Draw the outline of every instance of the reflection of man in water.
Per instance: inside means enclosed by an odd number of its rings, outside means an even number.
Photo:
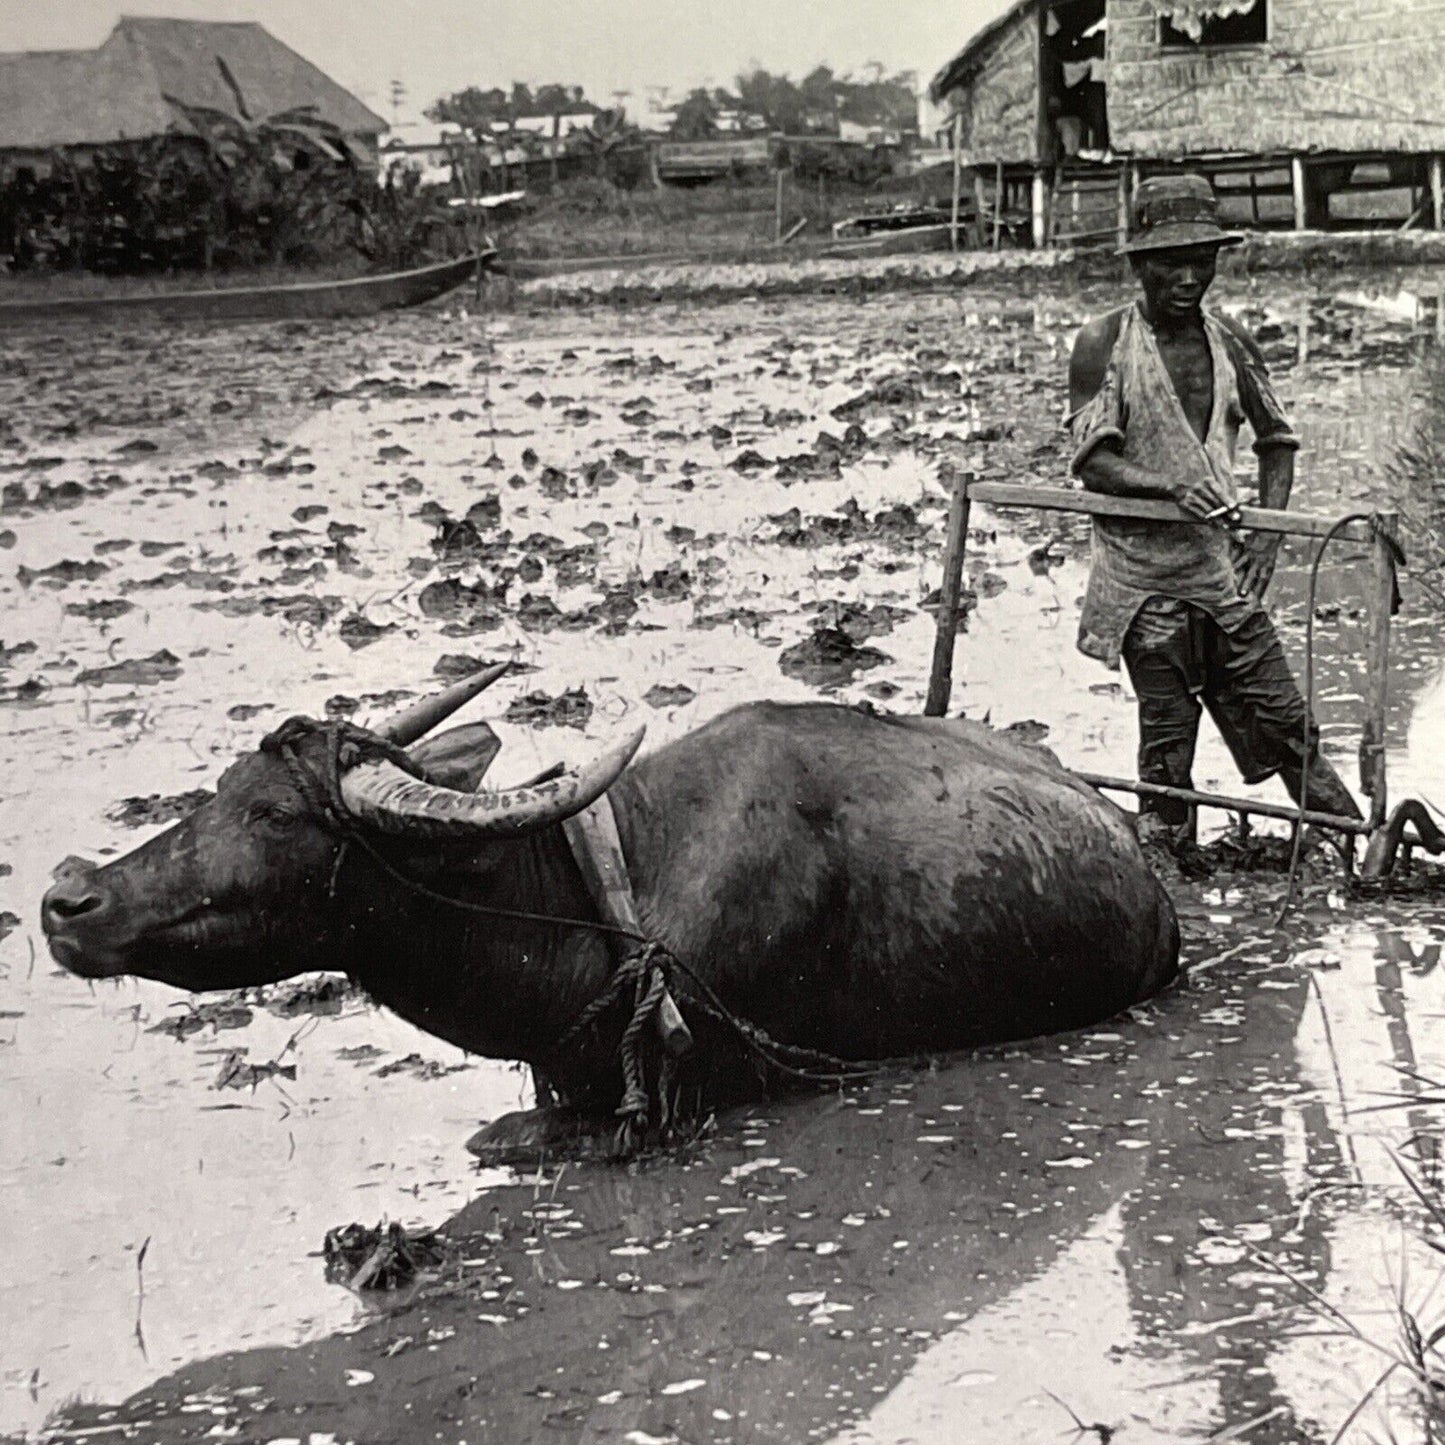
[[[1174,1379],[1209,1378],[1218,1388],[1218,1434],[1284,1408],[1269,1427],[1238,1435],[1256,1445],[1321,1439],[1295,1411],[1311,1402],[1312,1391],[1299,1398],[1289,1385],[1298,1378],[1286,1340],[1312,1323],[1308,1299],[1245,1252],[1251,1246],[1326,1294],[1333,1295],[1333,1213],[1320,1191],[1350,1182],[1340,1138],[1315,1088],[1317,1057],[1307,1065],[1301,1028],[1313,994],[1302,972],[1275,976],[1284,987],[1262,994],[1252,966],[1206,979],[1204,990],[1170,1019],[1171,1030],[1183,1039],[1173,1047],[1173,1068],[1182,1057],[1201,1075],[1193,1086],[1170,1085],[1149,1116],[1145,1185],[1128,1196],[1122,1210],[1124,1237],[1119,1256],[1126,1277],[1130,1310],[1145,1351],[1168,1359]],[[1221,1004],[1250,1016],[1244,1029],[1209,1021]]]
[[[1116,669],[1122,656],[1139,701],[1139,778],[1160,784],[1189,788],[1201,706],[1208,708],[1247,783],[1278,775],[1298,802],[1306,772],[1309,809],[1359,818],[1358,808],[1338,775],[1320,753],[1313,719],[1304,748],[1306,709],[1262,600],[1274,568],[1279,538],[1263,533],[1237,539],[1226,528],[1238,509],[1232,459],[1241,422],[1248,421],[1255,437],[1261,506],[1287,507],[1298,441],[1271,386],[1259,347],[1237,323],[1201,308],[1221,247],[1243,239],[1220,230],[1212,188],[1202,177],[1169,177],[1144,181],[1137,191],[1128,255],[1142,293],[1137,302],[1086,324],[1075,341],[1070,368],[1070,423],[1077,446],[1073,467],[1088,489],[1113,495],[1171,500],[1201,520],[1196,524],[1095,517],[1091,571],[1080,631],[1079,648]],[[1179,799],[1145,798],[1140,803],[1141,828],[1174,843],[1193,838],[1193,808]]]

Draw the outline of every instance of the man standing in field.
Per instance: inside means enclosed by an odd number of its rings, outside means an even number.
[[[1320,754],[1314,721],[1305,746],[1306,708],[1263,602],[1278,552],[1279,537],[1256,533],[1239,539],[1228,528],[1238,509],[1232,462],[1241,421],[1248,421],[1255,438],[1260,506],[1287,507],[1298,441],[1274,392],[1259,347],[1239,324],[1202,308],[1220,249],[1243,239],[1220,229],[1212,187],[1200,176],[1153,178],[1138,186],[1127,253],[1142,294],[1134,303],[1084,325],[1075,342],[1070,363],[1070,424],[1077,447],[1072,467],[1087,489],[1111,495],[1171,500],[1200,521],[1173,523],[1099,516],[1094,519],[1091,571],[1080,627],[1079,649],[1116,669],[1123,659],[1138,698],[1140,781],[1189,788],[1201,709],[1207,707],[1245,780],[1252,785],[1278,773],[1297,803],[1305,791],[1309,810],[1359,818],[1359,809],[1338,774]],[[1193,840],[1194,808],[1182,800],[1146,796],[1140,803],[1140,833],[1174,845]]]

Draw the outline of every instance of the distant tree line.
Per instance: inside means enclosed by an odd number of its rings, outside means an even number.
[[[492,162],[506,177],[510,167],[507,155],[550,156],[553,181],[558,178],[564,153],[570,163],[580,162],[585,173],[629,185],[637,184],[647,170],[640,129],[630,123],[622,107],[604,108],[588,100],[582,86],[554,83],[533,86],[515,81],[509,89],[470,87],[441,98],[424,112],[430,121],[457,126],[480,150],[494,152]],[[562,119],[587,117],[587,123],[562,135]],[[522,123],[540,120],[546,124],[543,133]]]
[[[679,139],[698,140],[721,135],[725,116],[743,127],[782,133],[791,136],[837,136],[843,122],[903,133],[917,133],[916,77],[911,71],[889,75],[875,62],[859,77],[841,75],[821,64],[798,81],[757,67],[735,78],[735,90],[698,88],[690,92],[676,110],[670,134]]]
[[[909,134],[917,134],[916,77],[911,71],[889,74],[875,61],[860,76],[842,75],[821,64],[799,80],[756,67],[735,77],[734,88],[694,88],[675,109],[669,133],[677,139],[706,139],[736,128],[775,132],[791,136],[837,136],[843,123]],[[434,122],[455,125],[476,141],[523,149],[536,148],[543,137],[522,121],[549,120],[551,138],[561,140],[562,117],[590,116],[586,130],[596,134],[637,133],[621,108],[602,108],[587,99],[583,86],[555,82],[534,86],[515,81],[509,89],[470,87],[439,99],[424,113]]]
[[[522,143],[521,136],[533,133],[522,131],[521,122],[528,119],[550,119],[553,138],[559,138],[562,117],[601,114],[601,109],[586,99],[583,87],[558,83],[543,84],[533,88],[524,82],[514,82],[509,89],[469,87],[437,100],[424,114],[436,123],[456,125],[475,140],[494,140],[510,147]]]

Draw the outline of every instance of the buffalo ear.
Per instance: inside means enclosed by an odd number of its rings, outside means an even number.
[[[422,740],[408,749],[408,756],[424,773],[427,781],[456,791],[475,792],[501,748],[501,742],[489,725],[483,722],[474,722],[450,729]]]

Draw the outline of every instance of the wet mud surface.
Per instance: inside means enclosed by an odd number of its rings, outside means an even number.
[[[926,688],[945,504],[939,465],[1010,481],[1060,478],[1063,370],[1072,328],[1114,292],[1037,292],[1014,290],[484,317],[441,311],[349,325],[33,340],[14,349],[1,376],[0,724],[18,768],[0,797],[0,1073],[8,1099],[0,1163],[19,1214],[20,1260],[0,1284],[0,1311],[29,1325],[0,1372],[0,1428],[77,1439],[1053,1440],[1094,1422],[1145,1439],[1328,1440],[1381,1370],[1377,1350],[1321,1322],[1321,1300],[1387,1343],[1434,1282],[1396,1157],[1433,1169],[1441,907],[1433,892],[1360,899],[1313,873],[1301,908],[1277,931],[1278,875],[1181,885],[1192,984],[1098,1030],[887,1074],[872,1085],[728,1116],[688,1150],[636,1166],[473,1173],[461,1143],[481,1122],[528,1099],[521,1075],[429,1040],[343,989],[290,987],[187,1003],[154,984],[85,985],[52,969],[34,908],[55,863],[127,849],[194,804],[229,760],[292,711],[366,720],[476,663],[511,657],[528,669],[484,710],[503,738],[498,777],[520,780],[644,717],[655,743],[749,697],[818,697],[916,712]],[[1440,312],[1434,279],[1235,284],[1222,299],[1260,333],[1308,445],[1296,505],[1331,513],[1399,488],[1388,467],[1417,432]],[[1068,764],[1127,773],[1135,739],[1128,684],[1073,651],[1088,532],[1070,519],[975,509],[953,708],[1047,742]],[[1390,754],[1394,792],[1445,801],[1439,607],[1408,584],[1396,635]],[[333,1226],[386,1219],[445,1233],[448,1261],[380,1313],[326,1278],[321,1241]],[[1344,548],[1321,572],[1316,697],[1328,746],[1352,777],[1364,622],[1360,561]],[[1292,656],[1303,643],[1303,550],[1288,551],[1274,602]],[[1387,1386],[1349,1439],[1411,1429],[1411,1402]],[[1226,753],[1206,727],[1195,780],[1240,792]],[[1416,493],[1406,527],[1426,543],[1433,515]]]

